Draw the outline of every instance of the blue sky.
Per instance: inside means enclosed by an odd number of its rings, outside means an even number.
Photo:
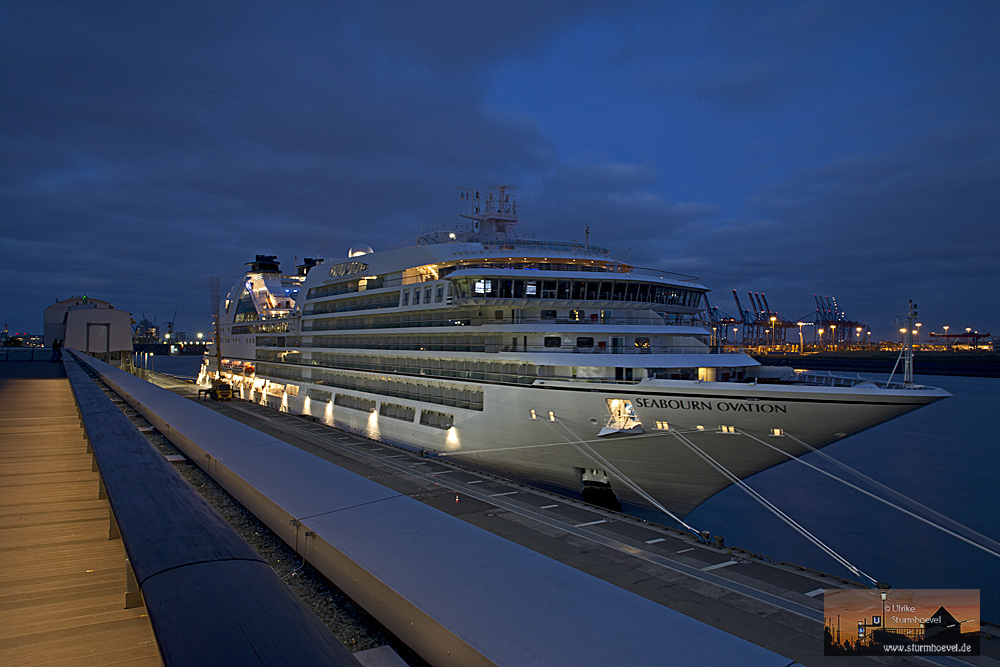
[[[0,16],[0,245],[5,291],[0,315],[14,331],[42,331],[42,308],[56,299],[85,293],[164,321],[178,309],[178,327],[194,331],[211,323],[208,277],[230,285],[255,254],[277,254],[287,270],[302,256],[340,257],[357,241],[379,248],[415,236],[423,225],[454,221],[455,188],[516,184],[523,226],[540,238],[581,238],[589,225],[592,242],[629,250],[635,263],[699,276],[723,311],[735,312],[730,290],[765,292],[772,307],[791,320],[811,314],[814,293],[834,295],[848,314],[888,338],[908,299],[918,302],[925,331],[968,327],[1000,334],[997,307],[1000,242],[1000,6],[993,2],[905,2],[505,3],[502,9],[456,2],[228,3],[4,3]]]

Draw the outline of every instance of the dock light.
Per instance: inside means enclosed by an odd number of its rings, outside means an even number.
[[[202,332],[198,332],[197,334],[197,338],[200,339],[202,339],[204,335]]]

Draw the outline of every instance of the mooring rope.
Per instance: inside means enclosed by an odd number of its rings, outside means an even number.
[[[810,463],[797,456],[788,453],[750,434],[740,431],[740,433],[806,466],[894,509],[1000,559],[1000,543],[938,512],[858,471],[786,432],[785,435],[826,460],[906,503],[921,510],[945,523],[950,525],[953,530],[917,514]],[[983,544],[959,534],[954,530],[963,530],[981,540]]]
[[[551,428],[556,435],[563,438],[569,444],[585,455],[592,459],[617,477],[634,491],[680,524],[700,538],[701,533],[665,507],[633,481],[597,452],[565,424],[557,421],[560,425],[568,431],[576,441],[569,440],[556,429],[550,421],[544,422]]]
[[[879,582],[862,571],[810,532],[748,485],[737,476],[715,460],[678,431],[672,429],[670,432],[697,455],[718,471],[724,475],[756,501],[770,511],[813,544],[829,555],[857,576],[862,576],[876,586]]]

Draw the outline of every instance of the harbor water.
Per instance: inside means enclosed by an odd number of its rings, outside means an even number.
[[[1000,378],[917,376],[915,382],[944,388],[954,396],[824,448],[823,452],[891,488],[996,541],[1000,541],[997,518],[1000,513],[1000,457],[998,451],[1000,424]],[[1000,559],[857,492],[797,462],[790,461],[748,479],[748,484],[866,574],[895,588],[950,589],[980,589],[982,618],[1000,625]],[[731,486],[701,505],[687,519],[692,527],[726,537],[724,543],[766,555],[776,561],[787,561],[854,580],[859,579],[739,489]],[[846,477],[816,454],[809,454],[803,460]],[[886,375],[864,374],[882,380]]]

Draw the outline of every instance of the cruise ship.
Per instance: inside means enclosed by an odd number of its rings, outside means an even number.
[[[305,260],[294,274],[282,274],[275,256],[260,256],[220,302],[217,322],[219,351],[207,354],[202,379],[221,373],[239,397],[382,441],[552,490],[619,507],[653,508],[680,519],[721,489],[766,469],[950,395],[938,388],[763,367],[746,354],[711,337],[706,307],[707,289],[694,277],[632,266],[627,253],[585,242],[541,241],[519,230],[515,197],[503,187],[496,193],[458,192],[466,211],[456,223],[429,229],[414,240],[377,252],[365,245],[352,247],[345,260]]]

